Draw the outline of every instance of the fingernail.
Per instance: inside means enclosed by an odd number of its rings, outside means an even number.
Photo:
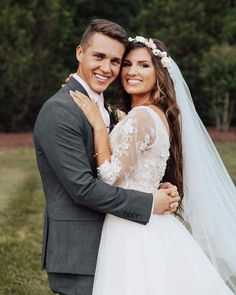
[[[73,95],[75,93],[71,90],[69,91],[70,95]]]

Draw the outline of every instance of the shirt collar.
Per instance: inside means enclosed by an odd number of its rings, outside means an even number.
[[[104,106],[104,100],[103,93],[101,93],[99,94],[92,90],[84,80],[76,73],[74,73],[73,76],[73,78],[77,80],[84,88],[93,102],[100,106]]]

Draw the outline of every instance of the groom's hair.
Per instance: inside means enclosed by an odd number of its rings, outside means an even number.
[[[88,44],[90,39],[94,33],[100,33],[111,38],[120,42],[126,47],[126,46],[128,42],[128,37],[126,32],[123,27],[118,24],[108,20],[104,19],[95,19],[90,22],[87,28],[83,34],[81,40],[80,45],[86,47]]]

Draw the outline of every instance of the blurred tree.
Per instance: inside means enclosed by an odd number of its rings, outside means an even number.
[[[236,42],[236,4],[235,2],[234,7],[232,3],[232,5],[231,9],[229,9],[228,13],[224,19],[223,20],[223,24],[222,31],[221,36],[222,34],[222,40],[227,41],[231,44],[235,44]]]
[[[24,129],[31,129],[37,114],[44,101],[59,88],[61,83],[68,74],[76,69],[77,62],[74,56],[75,47],[77,46],[82,33],[90,20],[97,18],[106,18],[117,22],[128,28],[131,19],[141,10],[142,0],[122,0],[118,1],[84,0],[20,0],[16,1],[6,0],[2,0],[1,4],[0,19],[1,34],[0,35],[0,75],[1,79],[0,90],[0,131],[18,131]]]
[[[71,0],[2,0],[0,15],[0,75],[1,79],[0,90],[0,131],[13,131],[32,128],[35,118],[42,104],[51,94],[57,90],[68,73],[75,71],[77,64],[74,54],[75,48],[78,44],[82,33],[90,20],[97,18],[106,18],[119,23],[125,27],[130,35],[141,34],[147,36],[154,36],[163,40],[170,50],[170,54],[178,63],[189,85],[201,116],[208,123],[212,122],[208,112],[212,101],[208,96],[210,92],[206,92],[205,81],[200,74],[204,56],[214,44],[228,43],[232,46],[235,45],[236,35],[236,6],[235,1],[225,0],[214,1],[162,0]],[[109,98],[114,95],[110,87],[108,93]],[[207,94],[208,100],[204,99]]]
[[[13,5],[13,2],[4,0],[4,4],[1,8],[0,15],[0,24],[1,28],[0,43],[0,73],[1,77],[0,92],[0,131],[16,131],[31,128],[42,102],[55,90],[55,86],[60,87],[60,82],[66,74],[64,63],[65,57],[61,55],[63,48],[70,33],[71,22],[70,15],[63,8],[62,2],[50,0],[46,1],[39,0],[31,1],[23,1]]]
[[[231,40],[231,44],[235,44],[235,21],[236,17],[235,12],[235,1],[225,0],[214,1],[214,0],[205,1],[191,0],[193,1],[183,0],[170,0],[166,1],[162,0],[149,0],[145,2],[143,11],[136,17],[134,25],[135,31],[133,32],[147,36],[154,36],[162,40],[167,45],[171,55],[179,65],[184,76],[191,90],[197,109],[205,123],[212,123],[211,118],[208,113],[209,106],[209,101],[204,97],[205,93],[203,89],[204,82],[200,74],[203,55],[210,49],[213,44]]]
[[[225,131],[229,129],[233,114],[235,113],[236,99],[236,47],[231,46],[226,43],[225,44],[212,46],[209,52],[205,53],[202,61],[201,74],[205,82],[204,84],[204,88],[206,95],[210,100],[211,106],[209,110],[209,114],[213,116],[217,129]]]

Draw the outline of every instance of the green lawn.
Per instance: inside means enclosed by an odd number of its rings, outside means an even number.
[[[234,182],[235,185],[236,183],[236,144],[228,143],[226,144],[217,144],[216,146],[218,150],[222,157],[228,171]]]
[[[46,274],[40,270],[40,257],[41,249],[42,227],[44,200],[42,196],[41,186],[35,164],[34,153],[32,149],[19,149],[15,150],[0,150],[0,245],[0,295],[47,295],[52,294],[47,287],[47,281]]]
[[[0,149],[0,246],[0,295],[46,295],[53,294],[48,290],[46,274],[40,270],[40,255],[41,249],[42,227],[44,200],[38,173],[36,167],[34,155],[34,150],[22,148],[20,149]],[[235,183],[236,183],[236,144],[218,144],[217,146]]]

